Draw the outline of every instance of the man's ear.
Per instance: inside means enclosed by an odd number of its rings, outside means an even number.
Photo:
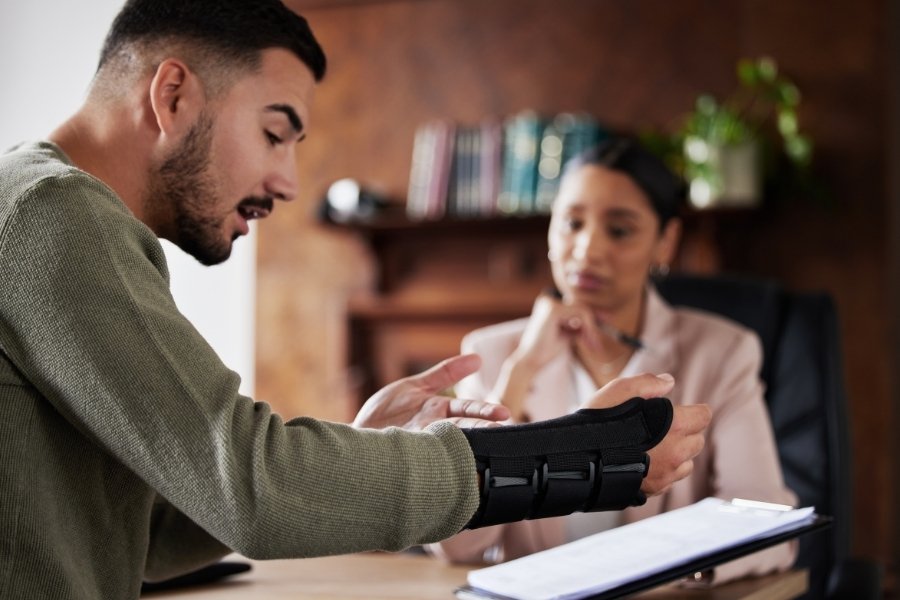
[[[197,75],[178,59],[168,58],[159,64],[150,82],[149,95],[151,109],[161,136],[178,138],[192,126],[201,112],[206,100],[203,87]]]

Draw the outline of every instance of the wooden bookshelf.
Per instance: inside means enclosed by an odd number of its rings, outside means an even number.
[[[391,198],[407,195],[416,126],[435,117],[475,124],[486,116],[510,115],[528,106],[544,114],[583,108],[615,128],[669,127],[692,106],[699,92],[723,93],[733,88],[735,61],[758,51],[770,51],[805,90],[802,120],[815,140],[818,169],[829,183],[835,202],[824,210],[799,198],[773,206],[747,221],[743,217],[693,224],[715,241],[722,269],[780,280],[794,289],[827,289],[834,294],[842,317],[856,472],[865,474],[853,482],[856,501],[854,545],[855,551],[894,562],[896,492],[889,487],[896,460],[885,441],[890,439],[891,391],[900,390],[891,347],[896,341],[884,321],[898,306],[884,290],[889,273],[900,273],[888,252],[891,200],[885,191],[887,166],[897,163],[885,155],[898,107],[884,98],[897,60],[889,50],[895,2],[796,1],[729,2],[636,0],[632,2],[513,0],[419,0],[415,1],[289,0],[288,4],[306,16],[329,57],[329,74],[316,92],[314,129],[297,156],[302,197],[259,225],[257,392],[286,416],[310,415],[332,419],[345,416],[344,380],[348,361],[343,342],[349,322],[342,309],[348,292],[372,274],[358,262],[358,237],[326,235],[303,208],[315,204],[331,182],[349,175],[376,186]],[[838,40],[833,60],[822,61],[822,40]],[[692,262],[704,270],[717,266],[706,252]]]
[[[478,327],[529,315],[535,296],[551,282],[547,257],[546,232],[550,218],[546,215],[477,219],[446,219],[431,221],[411,221],[402,216],[391,216],[363,222],[341,223],[333,226],[351,231],[365,241],[374,256],[379,272],[377,283],[371,292],[352,299],[348,308],[349,359],[361,402],[379,388],[399,378],[419,371],[459,352],[460,341],[467,332]]]

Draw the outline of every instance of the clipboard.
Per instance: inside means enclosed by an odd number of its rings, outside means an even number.
[[[832,517],[815,514],[811,520],[800,523],[787,529],[776,531],[770,534],[743,541],[707,554],[697,555],[678,565],[652,572],[638,578],[594,594],[587,593],[576,597],[580,600],[610,600],[651,589],[689,576],[696,572],[706,570],[727,562],[804,535],[826,529],[832,525]],[[468,586],[463,586],[455,590],[456,597],[460,600],[520,600],[516,598]]]
[[[812,523],[802,526],[797,529],[780,533],[741,544],[732,548],[692,560],[684,565],[659,572],[638,580],[590,597],[585,600],[609,600],[660,586],[689,576],[696,572],[705,570],[803,535],[830,527],[832,518],[827,516],[818,515]]]

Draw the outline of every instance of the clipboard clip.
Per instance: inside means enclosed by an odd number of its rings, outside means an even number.
[[[792,511],[794,507],[787,505],[746,499],[738,498],[734,498],[729,502],[724,503],[721,508],[725,510],[740,511],[746,510],[763,511],[768,511],[780,513]]]

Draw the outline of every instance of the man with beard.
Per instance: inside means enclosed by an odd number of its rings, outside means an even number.
[[[304,20],[274,0],[130,0],[114,21],[84,106],[43,141],[21,144],[0,159],[0,598],[137,598],[142,580],[166,578],[209,563],[234,550],[255,558],[304,557],[377,549],[396,549],[445,538],[464,527],[504,517],[504,503],[492,489],[482,463],[492,453],[483,429],[459,429],[509,417],[502,407],[436,395],[479,367],[477,356],[454,357],[425,373],[387,386],[368,401],[351,426],[301,418],[285,423],[264,404],[238,395],[238,375],[231,373],[177,309],[169,292],[167,266],[158,238],[168,239],[206,265],[227,260],[234,240],[247,233],[249,220],[269,216],[277,201],[290,201],[297,193],[295,146],[306,135],[314,86],[325,74],[325,57]],[[617,503],[638,503],[686,475],[701,445],[708,411],[674,412],[662,401],[631,403],[628,414],[641,419],[625,452],[632,462],[602,484],[592,469],[578,497],[554,507],[556,512],[608,508],[595,500],[613,493]],[[662,396],[673,386],[670,378],[646,375],[603,388],[591,405],[613,406],[628,398]],[[625,414],[618,408],[594,412],[576,425],[592,433]],[[582,446],[600,451],[594,434]]]

